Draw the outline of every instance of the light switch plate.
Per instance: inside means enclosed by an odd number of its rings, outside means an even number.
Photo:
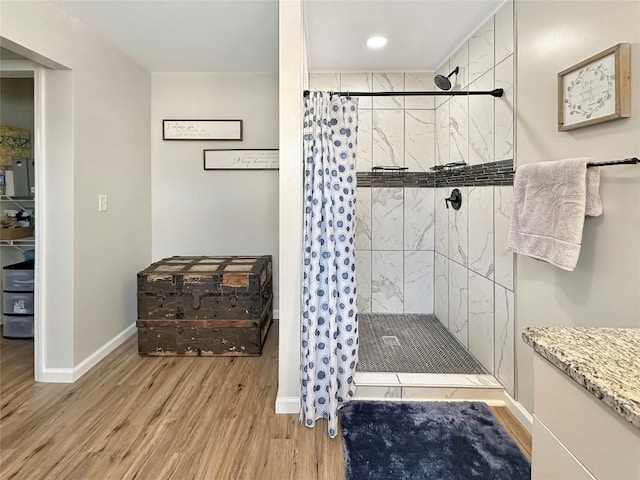
[[[101,212],[106,212],[108,209],[108,196],[105,194],[100,194],[98,197],[99,202],[98,211]]]

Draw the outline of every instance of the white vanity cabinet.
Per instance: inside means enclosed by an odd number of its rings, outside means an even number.
[[[532,480],[640,480],[640,431],[617,413],[539,355],[534,355],[534,416],[532,458]]]
[[[522,334],[523,340],[535,350],[533,361],[534,414],[532,456],[532,480],[640,480],[640,328],[578,327],[527,327]]]

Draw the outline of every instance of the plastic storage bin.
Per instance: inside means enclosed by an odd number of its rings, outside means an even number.
[[[30,292],[34,292],[34,263],[26,261],[3,267],[3,290],[6,291],[17,292],[21,291]]]
[[[33,315],[34,311],[34,293],[8,292],[3,292],[3,309],[2,313],[7,314],[26,314]]]
[[[3,318],[3,336],[11,338],[33,338],[34,334],[34,316],[19,316],[5,315]]]

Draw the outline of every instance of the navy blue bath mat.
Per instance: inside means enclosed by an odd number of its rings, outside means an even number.
[[[340,410],[340,414],[347,476],[348,480],[378,479],[409,480],[530,480],[530,464],[485,404],[476,402],[423,402],[417,403],[352,401]]]

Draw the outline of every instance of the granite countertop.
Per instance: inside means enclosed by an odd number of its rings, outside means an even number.
[[[600,400],[609,406],[634,426],[640,430],[640,328],[600,328],[556,327],[527,327],[522,334],[524,341],[543,357]]]

